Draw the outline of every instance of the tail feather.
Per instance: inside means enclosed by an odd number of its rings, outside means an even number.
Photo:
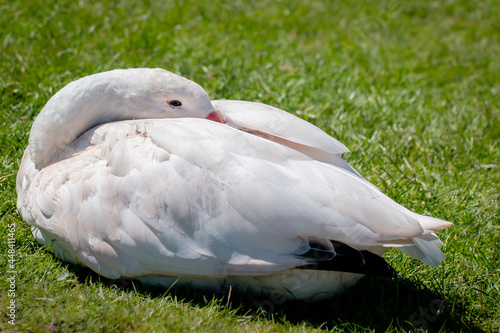
[[[418,220],[421,226],[424,230],[424,235],[425,235],[432,232],[436,232],[446,228],[452,225],[453,225],[453,223],[432,217],[429,216],[419,215]]]
[[[426,264],[434,267],[438,267],[440,262],[445,259],[445,254],[437,247],[445,244],[436,236],[435,232],[451,226],[453,223],[428,216],[418,215],[418,220],[424,232],[420,236],[409,239],[414,245],[397,247],[398,250],[412,257],[421,261]]]
[[[411,246],[403,247],[398,247],[397,249],[402,252],[412,257],[421,261],[426,264],[434,267],[438,267],[440,262],[445,259],[445,254],[437,247],[444,245],[439,239],[430,241],[417,237],[412,239],[412,240],[415,245]]]

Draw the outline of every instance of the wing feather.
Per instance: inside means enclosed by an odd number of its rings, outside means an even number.
[[[259,136],[286,146],[298,151],[316,160],[335,165],[344,169],[362,178],[362,176],[351,166],[341,158],[341,154],[349,152],[348,148],[340,142],[312,124],[283,110],[261,103],[233,100],[217,100],[213,101],[214,107],[226,116],[228,124],[243,131]]]

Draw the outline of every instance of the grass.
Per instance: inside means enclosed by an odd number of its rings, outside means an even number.
[[[102,2],[54,0],[24,2],[0,0],[0,104],[0,140],[1,144],[0,193],[1,264],[0,331],[91,331],[95,332],[206,331],[392,331],[497,331],[500,326],[500,225],[499,221],[500,153],[500,20],[500,4],[496,1],[276,1],[106,1]],[[345,156],[363,175],[392,198],[412,210],[455,222],[454,226],[440,233],[447,258],[439,269],[427,267],[393,250],[386,256],[401,274],[395,282],[366,277],[344,294],[320,303],[287,302],[271,297],[241,294],[213,295],[185,287],[169,291],[147,288],[131,281],[103,279],[88,270],[65,264],[35,242],[27,225],[16,212],[15,176],[33,119],[52,94],[72,80],[95,72],[127,67],[162,67],[199,82],[214,99],[220,98],[259,101],[285,109],[312,122],[347,145],[353,152]],[[16,327],[8,323],[7,308],[10,301],[8,274],[8,226],[15,224],[16,272]]]

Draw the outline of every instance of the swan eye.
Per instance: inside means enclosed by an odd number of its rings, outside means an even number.
[[[176,100],[172,100],[167,103],[172,107],[178,107],[182,105],[182,103],[180,101]]]

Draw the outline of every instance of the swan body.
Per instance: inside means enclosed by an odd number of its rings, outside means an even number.
[[[69,84],[51,98],[34,122],[17,177],[18,208],[23,218],[31,224],[34,236],[39,242],[48,246],[65,260],[87,266],[101,275],[113,279],[125,277],[168,286],[174,283],[188,283],[207,288],[221,288],[233,285],[259,292],[279,292],[290,298],[319,300],[350,286],[365,274],[393,277],[395,272],[380,256],[392,246],[429,265],[436,266],[445,258],[438,246],[443,245],[435,233],[452,223],[410,212],[384,195],[340,157],[348,148],[316,127],[284,111],[259,103],[221,100],[212,102],[202,88],[193,82],[162,69],[130,69],[112,71],[89,76]]]

